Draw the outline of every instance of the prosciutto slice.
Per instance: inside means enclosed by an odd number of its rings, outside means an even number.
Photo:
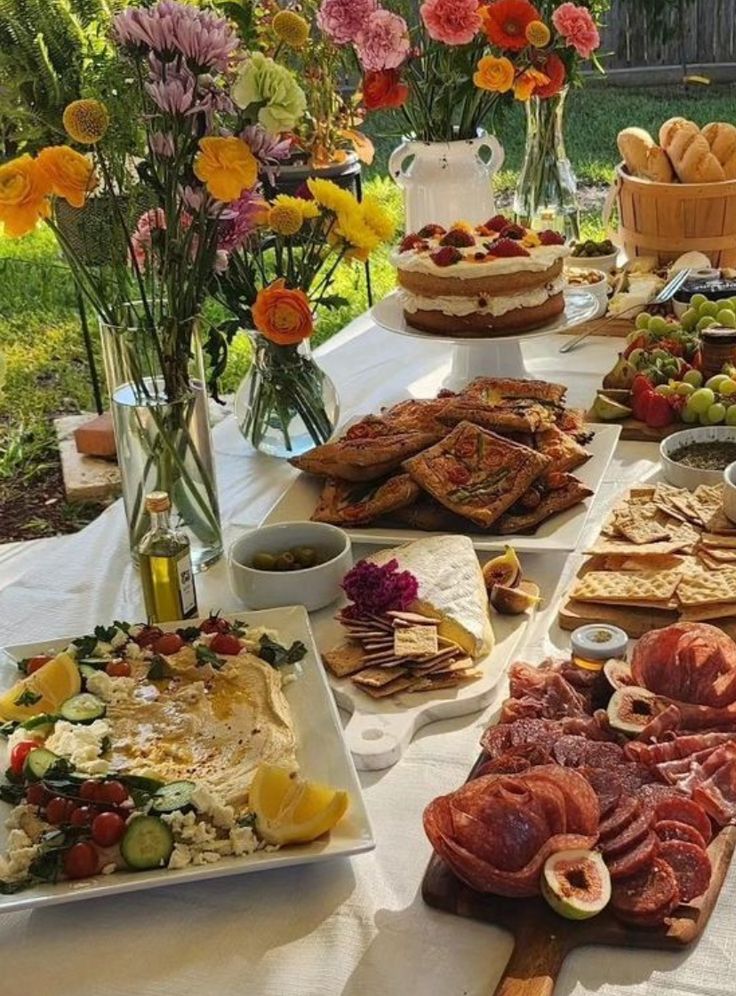
[[[734,739],[734,734],[721,732],[677,736],[661,743],[647,744],[637,741],[631,742],[625,746],[624,753],[627,758],[637,761],[643,764],[654,765],[677,759],[685,758],[709,748],[715,747]]]

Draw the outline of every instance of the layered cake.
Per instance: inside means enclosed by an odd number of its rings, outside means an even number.
[[[559,316],[565,308],[563,262],[569,251],[562,236],[552,231],[533,232],[498,215],[479,227],[460,222],[448,230],[438,225],[430,225],[406,236],[391,259],[398,271],[399,293],[407,324],[417,329],[442,335],[498,336],[531,330],[542,326]]]

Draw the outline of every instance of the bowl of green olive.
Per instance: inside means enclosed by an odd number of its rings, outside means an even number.
[[[290,522],[261,527],[248,532],[236,539],[229,550],[228,561],[230,584],[234,595],[250,609],[263,609],[302,604],[309,612],[316,611],[335,601],[341,594],[340,583],[353,564],[350,539],[343,530],[329,524],[308,522]]]

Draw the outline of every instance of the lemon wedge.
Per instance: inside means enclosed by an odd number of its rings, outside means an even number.
[[[74,659],[66,653],[60,653],[32,675],[19,681],[0,697],[0,718],[7,720],[21,721],[42,713],[55,713],[65,700],[79,693],[81,686],[81,677]]]
[[[257,770],[249,792],[250,806],[256,816],[256,829],[262,838],[272,844],[306,843],[315,839],[332,829],[344,815],[349,805],[347,792],[304,780],[287,769],[275,765],[261,764]]]

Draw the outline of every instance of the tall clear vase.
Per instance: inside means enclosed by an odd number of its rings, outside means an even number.
[[[101,325],[104,361],[110,397],[132,557],[137,564],[137,546],[150,526],[144,498],[152,491],[166,491],[171,497],[173,523],[189,535],[194,571],[202,571],[219,559],[223,550],[202,349],[195,322],[191,326],[191,351],[188,363],[163,362],[149,333],[139,328]]]
[[[525,156],[514,198],[514,214],[519,222],[537,231],[549,229],[559,232],[569,239],[580,239],[580,221],[577,194],[577,180],[566,152],[564,136],[565,112],[568,91],[566,87],[556,96],[549,98],[532,97],[526,104],[527,127]]]

